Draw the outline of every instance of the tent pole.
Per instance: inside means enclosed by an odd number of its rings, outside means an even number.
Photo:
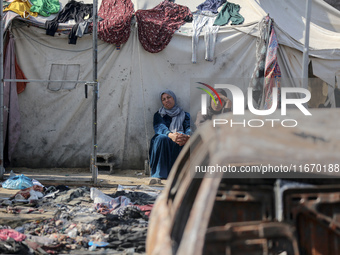
[[[96,165],[97,155],[97,109],[98,91],[97,68],[97,21],[98,17],[97,10],[97,0],[94,0],[93,3],[93,83],[94,81],[93,88],[93,101],[92,108],[93,106],[92,119],[92,151],[91,164],[92,180],[95,185],[97,184],[98,169]]]
[[[3,1],[0,1],[1,16],[0,23],[1,38],[0,39],[0,90],[0,123],[1,121],[0,130],[0,148],[1,146],[0,153],[0,161],[1,159],[0,168],[0,177],[2,180],[5,170],[3,166],[4,156],[4,136],[3,138],[4,130],[4,126],[3,128],[4,122],[3,123],[4,115],[4,111],[3,113],[4,105],[4,95],[3,97],[4,91],[3,70],[4,61],[3,63],[4,56],[3,52],[4,48],[3,46],[4,40],[3,35],[4,37],[3,26]]]
[[[308,75],[309,55],[309,37],[310,29],[311,9],[312,5],[311,3],[312,1],[311,0],[307,0],[306,3],[306,10],[305,14],[306,20],[304,35],[304,43],[302,67],[302,87],[307,89],[308,87]]]

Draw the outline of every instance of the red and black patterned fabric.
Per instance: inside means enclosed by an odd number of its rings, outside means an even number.
[[[128,39],[130,35],[131,27],[131,22],[134,11],[133,7],[133,3],[129,0],[103,0],[100,7],[98,14],[103,20],[98,22],[98,38],[108,43],[113,44],[119,45],[125,43]]]
[[[156,53],[162,51],[169,43],[175,31],[186,22],[185,20],[192,18],[192,13],[188,7],[176,4],[167,0],[165,0],[158,5],[152,9],[146,10],[138,10],[135,14],[137,19],[138,25],[138,32],[139,40],[145,50],[152,53]]]

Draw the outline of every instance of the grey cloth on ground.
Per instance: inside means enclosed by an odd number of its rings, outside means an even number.
[[[138,191],[132,192],[125,192],[124,190],[122,191],[118,191],[111,195],[109,196],[116,198],[114,197],[124,196],[130,199],[133,204],[143,205],[154,204],[156,197],[155,197],[143,192],[136,192]]]
[[[118,219],[135,219],[140,218],[145,219],[145,220],[149,218],[145,215],[145,213],[140,210],[137,206],[129,205],[128,206],[120,207],[112,211],[110,214],[119,216],[118,217]]]
[[[79,187],[81,188],[73,189],[72,189],[68,191],[60,192],[55,200],[55,202],[69,202],[74,199],[77,198],[81,197],[82,198],[90,195],[90,192],[88,187]]]

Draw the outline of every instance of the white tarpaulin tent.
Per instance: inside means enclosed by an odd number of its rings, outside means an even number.
[[[152,54],[144,50],[138,39],[137,28],[138,24],[133,24],[129,40],[118,50],[114,46],[98,40],[98,80],[100,84],[98,107],[98,135],[97,140],[98,152],[113,152],[117,168],[141,169],[148,156],[148,145],[154,133],[152,126],[153,115],[161,105],[158,96],[160,90],[168,88],[176,93],[179,103],[185,110],[189,111],[190,86],[193,80],[204,79],[251,78],[255,65],[256,40],[259,33],[259,23],[268,13],[275,23],[275,29],[280,46],[279,55],[279,62],[283,78],[301,78],[302,70],[302,58],[305,5],[305,1],[286,0],[233,0],[241,6],[240,14],[246,19],[242,25],[235,26],[227,25],[220,28],[217,38],[214,59],[210,62],[204,60],[205,48],[202,32],[199,41],[196,64],[191,63],[192,47],[192,23],[186,23],[174,35],[168,46],[161,52]],[[64,84],[57,88],[52,84],[31,82],[19,96],[21,116],[21,135],[12,157],[12,166],[37,167],[88,167],[90,162],[92,131],[92,113],[91,88],[86,100],[83,84]],[[15,22],[11,29],[15,39],[15,47],[18,63],[28,79],[49,80],[52,67],[69,65],[70,73],[67,79],[92,80],[92,35],[85,35],[77,40],[77,45],[69,45],[67,35],[47,36],[43,29]],[[310,54],[313,65],[313,73],[325,81],[334,89],[336,77],[340,80],[340,12],[321,0],[313,0],[310,33]],[[134,0],[134,10],[151,9],[161,2],[160,0]],[[189,1],[179,0],[176,4],[187,5],[193,13],[202,1],[195,0]],[[244,91],[248,86],[247,82],[238,84]],[[293,83],[288,86],[300,86]]]

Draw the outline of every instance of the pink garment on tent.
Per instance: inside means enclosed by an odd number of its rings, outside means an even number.
[[[98,14],[103,20],[98,22],[98,38],[110,44],[115,44],[119,45],[125,43],[128,39],[130,34],[131,28],[131,22],[134,10],[131,0],[103,0],[100,7]]]
[[[272,91],[274,87],[278,87],[278,105],[280,105],[280,99],[281,77],[281,73],[277,58],[278,43],[274,28],[272,24],[271,32],[268,44],[267,54],[266,55],[265,68],[264,77],[265,75],[264,90],[265,101],[264,104],[264,109],[270,109],[272,105],[273,101],[273,96]]]
[[[145,50],[152,53],[156,53],[162,51],[169,43],[175,31],[181,27],[185,22],[185,18],[192,17],[192,13],[188,7],[176,4],[169,1],[165,0],[158,5],[152,9],[146,10],[138,10],[135,14],[137,19],[138,25],[138,34],[139,40]]]
[[[0,239],[4,241],[5,241],[9,238],[13,238],[15,241],[20,242],[26,239],[26,235],[22,234],[19,232],[15,230],[11,229],[0,229]]]
[[[10,161],[16,145],[18,141],[20,136],[21,130],[20,123],[21,125],[17,90],[17,86],[16,82],[4,82],[4,142],[7,136],[8,151],[8,160]],[[14,39],[11,34],[10,36],[6,50],[6,53],[4,63],[4,79],[16,79],[15,66],[15,58]]]

